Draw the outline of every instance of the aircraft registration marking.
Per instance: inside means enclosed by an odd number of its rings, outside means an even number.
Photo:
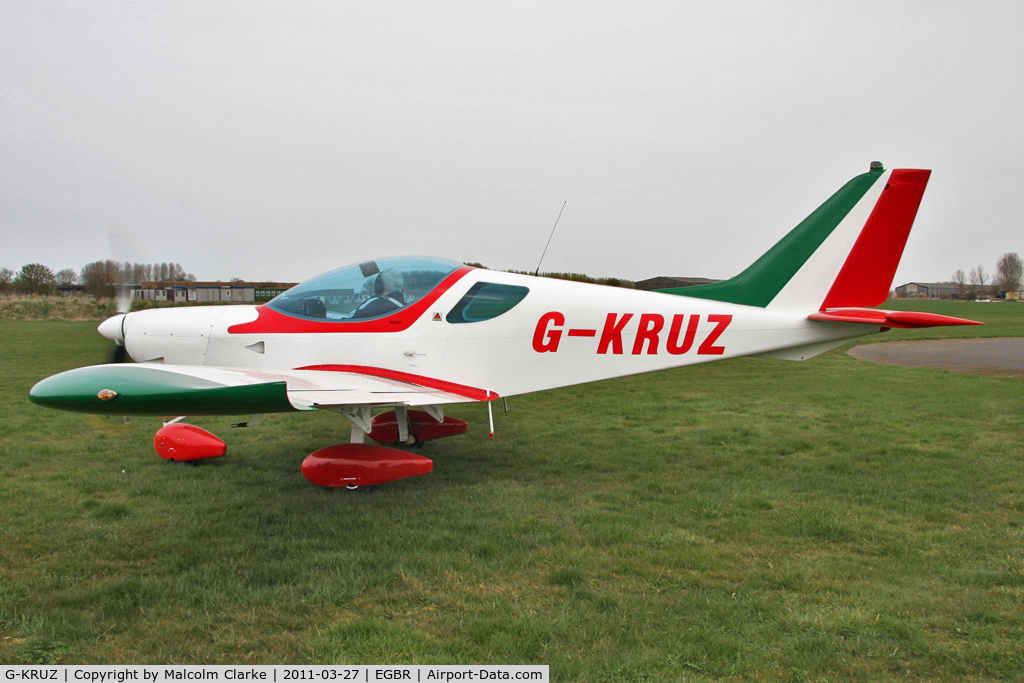
[[[662,339],[662,332],[666,324],[665,316],[655,313],[639,314],[631,355],[658,355],[663,340],[665,350],[672,355],[685,354],[693,348],[701,315],[673,315],[666,335]],[[533,338],[533,348],[537,353],[557,352],[564,332],[565,336],[590,338],[598,336],[598,329],[576,328],[562,329],[565,325],[565,315],[559,312],[554,311],[543,314],[538,321]],[[623,334],[627,327],[636,316],[632,313],[607,313],[596,351],[597,355],[624,355]],[[732,321],[732,316],[711,314],[706,317],[707,322],[715,325],[699,345],[696,350],[697,355],[724,355],[726,346],[715,344]]]

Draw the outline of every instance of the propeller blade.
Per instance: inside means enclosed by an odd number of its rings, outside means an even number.
[[[133,302],[132,289],[129,285],[123,284],[115,285],[116,291],[116,309],[117,313],[125,314],[131,311]]]
[[[123,363],[127,361],[127,355],[126,348],[118,344],[114,344],[109,360],[110,363]]]

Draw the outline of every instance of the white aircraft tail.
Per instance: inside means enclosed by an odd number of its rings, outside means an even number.
[[[657,290],[662,292],[774,309],[801,311],[815,311],[837,308],[877,306],[886,300],[931,171],[906,169],[885,171],[879,162],[873,162],[870,171],[851,180],[753,264],[737,276],[723,282],[680,288]]]

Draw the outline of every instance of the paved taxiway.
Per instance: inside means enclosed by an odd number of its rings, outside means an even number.
[[[857,358],[874,362],[905,367],[926,367],[964,373],[1009,377],[1024,377],[1024,337],[1008,337],[1006,338],[930,340],[877,343],[861,345],[853,348],[848,352]]]

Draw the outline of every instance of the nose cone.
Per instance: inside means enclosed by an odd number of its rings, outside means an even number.
[[[126,314],[121,313],[111,317],[101,323],[97,328],[99,333],[103,336],[119,344],[123,345],[124,341],[123,324]]]

